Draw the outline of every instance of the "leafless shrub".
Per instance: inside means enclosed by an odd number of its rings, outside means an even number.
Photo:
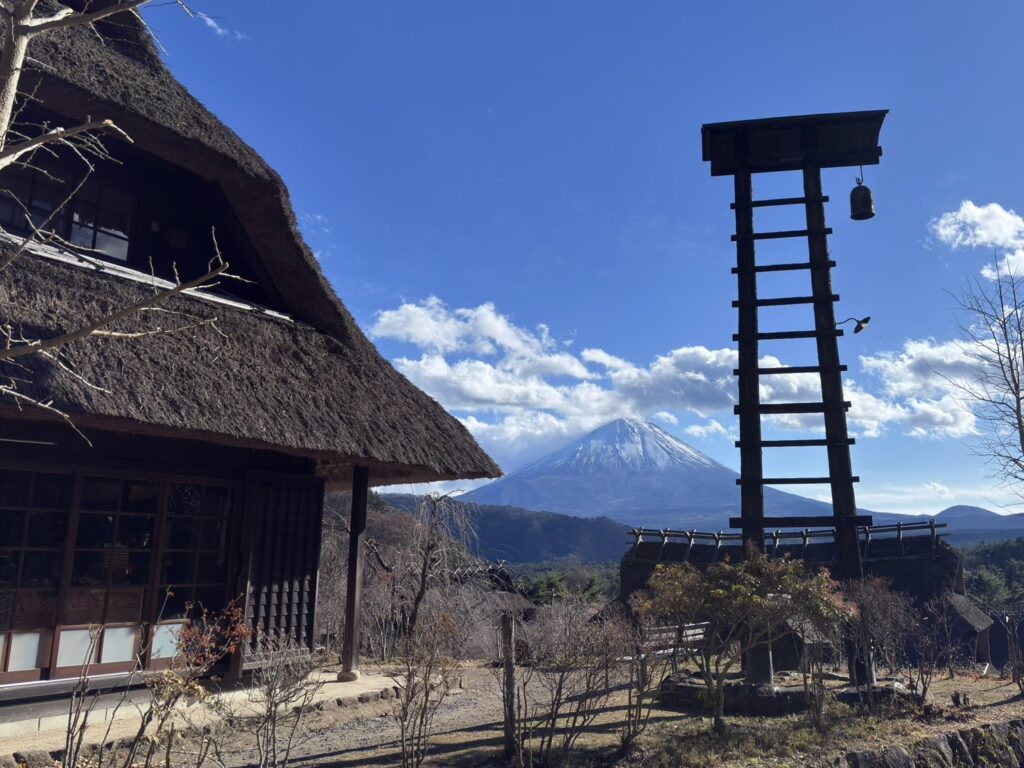
[[[874,659],[884,664],[892,675],[899,675],[907,659],[906,649],[910,633],[916,630],[918,619],[912,600],[907,596],[890,588],[889,582],[884,579],[869,577],[846,582],[843,587],[843,595],[851,607],[852,611],[846,626],[855,659],[869,660]],[[872,685],[865,685],[860,687],[862,701],[870,708],[875,706]]]
[[[252,684],[248,691],[248,698],[254,712],[247,727],[255,737],[259,768],[285,768],[289,760],[294,739],[302,718],[308,711],[323,683],[316,677],[317,665],[308,649],[300,646],[290,637],[282,635],[262,635],[257,639],[252,656],[257,665],[253,673]]]
[[[924,618],[929,624],[931,633],[937,646],[937,662],[945,665],[950,679],[955,678],[957,666],[967,661],[968,648],[965,636],[958,632],[960,619],[949,595],[945,594],[933,598],[926,602],[924,609]]]
[[[1024,625],[1024,603],[1014,602],[1003,606],[995,615],[996,619],[1006,633],[1008,658],[1004,672],[1004,676],[1009,678],[1016,684],[1021,695],[1024,696],[1024,650],[1022,646],[1020,636],[1021,630]]]
[[[111,727],[119,710],[128,706],[128,687],[124,689],[113,709],[100,747],[94,751],[85,749],[85,735],[97,699],[95,694],[89,694],[88,667],[84,668],[70,701],[62,768],[151,768],[160,761],[168,763],[178,735],[173,718],[181,701],[210,703],[211,692],[200,683],[221,660],[237,651],[250,634],[241,610],[234,603],[221,613],[195,610],[179,629],[176,652],[165,670],[153,672],[144,670],[139,659],[128,682],[142,681],[149,690],[149,701],[140,711],[140,720],[135,732],[115,749],[108,748]],[[210,751],[211,744],[197,766],[202,765]]]
[[[400,688],[395,716],[399,729],[403,768],[420,768],[427,756],[434,718],[439,708],[457,682],[460,668],[456,652],[464,635],[464,628],[456,616],[442,608],[429,605],[422,609],[416,629],[401,639],[398,654],[399,670],[395,678]]]
[[[560,765],[565,761],[579,737],[592,723],[608,699],[617,678],[622,657],[628,650],[624,642],[625,634],[619,617],[609,618],[599,617],[579,598],[567,597],[541,609],[530,628],[529,641],[534,677],[538,693],[533,702],[532,724],[528,734],[530,742],[528,749],[531,759],[545,766]]]
[[[628,676],[628,691],[626,711],[626,719],[621,737],[624,752],[632,747],[646,728],[650,717],[654,694],[672,670],[675,654],[652,641],[651,630],[656,628],[656,617],[651,614],[649,603],[641,599],[631,601],[635,622],[631,624],[624,621],[621,625],[622,638],[619,642],[628,654],[624,660]]]
[[[838,627],[833,627],[827,636],[823,633],[811,642],[807,642],[806,635],[800,665],[810,721],[817,730],[824,731],[827,726],[827,713],[830,696],[826,682],[828,668],[831,664],[829,651],[840,646]]]

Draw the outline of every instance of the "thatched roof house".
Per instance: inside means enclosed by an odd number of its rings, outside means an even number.
[[[109,328],[119,334],[75,342],[55,358],[37,355],[0,365],[0,376],[18,378],[18,391],[67,414],[91,446],[53,414],[0,397],[1,499],[0,532],[0,699],[5,683],[75,677],[83,659],[110,673],[123,672],[137,650],[151,666],[164,658],[184,605],[169,605],[170,616],[157,614],[167,589],[213,608],[242,595],[250,622],[313,643],[317,546],[323,487],[354,488],[353,528],[358,534],[366,485],[498,476],[500,471],[459,422],[383,360],[336,296],[299,233],[286,188],[264,161],[180,85],[163,65],[145,28],[123,13],[90,29],[58,31],[33,41],[23,85],[37,101],[25,118],[64,126],[95,117],[111,118],[134,142],[105,141],[118,163],[101,163],[53,224],[68,246],[34,245],[0,277],[0,319],[27,340],[53,337],[139,300],[175,279],[201,276],[213,251],[211,228],[233,273],[245,279],[189,292]],[[38,162],[68,186],[55,190],[38,171],[18,169],[3,186],[22,206],[0,203],[0,227],[15,236],[25,229],[25,217],[63,200],[83,173],[71,158],[60,156]],[[99,622],[126,630],[105,630],[91,660],[82,643],[87,625]],[[9,252],[16,237],[5,236],[0,249]]]

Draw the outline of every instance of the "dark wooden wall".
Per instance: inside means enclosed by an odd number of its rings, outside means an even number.
[[[314,625],[323,504],[323,482],[318,479],[265,473],[251,475],[246,488],[246,529],[248,533],[243,545],[247,583],[246,612],[254,632],[270,637],[288,637],[297,644],[312,649],[315,636]]]

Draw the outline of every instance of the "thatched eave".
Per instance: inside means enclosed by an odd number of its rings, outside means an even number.
[[[61,349],[65,367],[38,353],[17,360],[29,370],[16,369],[13,363],[0,364],[0,375],[18,376],[22,394],[48,401],[82,427],[196,439],[233,446],[276,450],[313,459],[332,486],[344,487],[353,464],[370,465],[374,485],[499,476],[500,471],[463,426],[431,398],[411,384],[369,345],[344,344],[306,324],[195,296],[178,295],[160,305],[176,314],[143,312],[130,316],[110,329],[129,335],[188,324],[189,330],[130,338],[101,336],[78,341]],[[153,291],[143,283],[121,279],[44,256],[38,251],[20,256],[0,282],[0,314],[26,339],[49,338],[136,302]],[[17,413],[14,401],[0,400],[8,416]],[[24,415],[41,416],[30,408]]]

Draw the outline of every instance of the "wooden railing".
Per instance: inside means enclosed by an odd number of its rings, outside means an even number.
[[[636,528],[629,532],[633,539],[633,549],[626,555],[635,559],[660,561],[665,559],[665,549],[670,544],[686,545],[682,558],[672,557],[673,561],[688,562],[695,545],[713,545],[711,562],[717,562],[723,548],[741,546],[742,534],[734,532],[703,532],[694,530],[684,531],[669,529]],[[947,526],[932,519],[927,521],[861,527],[857,529],[863,560],[878,559],[872,556],[872,546],[878,539],[896,540],[895,551],[884,556],[908,556],[904,544],[905,533],[916,534],[927,531],[931,541],[926,553],[914,552],[913,557],[923,554],[936,555],[939,538],[949,535],[937,531]],[[771,555],[779,555],[784,551],[795,556],[803,558],[811,544],[821,540],[836,541],[836,528],[823,529],[781,530],[765,532],[764,551]],[[659,544],[654,556],[641,555],[640,544]],[[920,539],[925,537],[914,535],[912,539]]]

